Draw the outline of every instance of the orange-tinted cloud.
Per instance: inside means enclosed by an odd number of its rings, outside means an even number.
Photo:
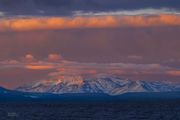
[[[24,61],[31,62],[32,62],[36,60],[34,56],[31,54],[26,54],[28,55],[25,55],[24,59],[26,60]]]
[[[167,71],[167,74],[173,76],[180,76],[180,70],[170,70],[172,71]]]
[[[8,64],[15,63],[13,64],[22,63],[32,63],[37,62],[37,59],[31,54],[27,54],[24,56],[19,58],[20,61],[16,60],[12,60],[14,59],[8,61],[4,61],[7,62]]]
[[[48,56],[48,60],[54,62],[52,61],[56,62],[57,60],[57,62],[64,59],[63,58],[60,54],[49,54]]]
[[[54,69],[54,66],[50,65],[26,65],[25,67],[26,69],[39,70],[43,70]]]
[[[70,18],[64,17],[44,17],[40,18],[36,17],[32,18],[19,18],[5,19],[1,19],[0,22],[0,31],[9,31],[7,30],[20,31],[39,30],[63,29],[80,28],[97,28],[116,27],[126,26],[139,27],[158,26],[170,26],[168,25],[179,26],[180,24],[180,16],[178,15],[163,15],[145,16],[140,15],[138,16],[102,16],[82,17],[74,17]]]

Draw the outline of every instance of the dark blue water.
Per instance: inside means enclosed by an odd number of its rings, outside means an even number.
[[[70,103],[49,103],[45,102],[47,103],[0,103],[0,120],[180,120],[180,102],[147,102],[149,103],[143,102],[106,102],[100,103],[102,102],[94,103],[96,102]]]

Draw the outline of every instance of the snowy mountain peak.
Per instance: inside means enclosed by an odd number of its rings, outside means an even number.
[[[118,76],[112,75],[103,74],[99,74],[95,77],[84,77],[84,78],[80,76],[59,76],[55,78],[53,78],[49,80],[44,80],[37,83],[22,86],[16,89],[19,91],[28,92],[32,92],[51,93],[59,94],[68,93],[103,93],[111,95],[119,95],[124,93],[133,92],[163,92],[176,91],[180,91],[180,85],[169,84],[161,82],[157,82],[139,81],[135,81],[127,79],[123,79]]]
[[[47,80],[40,81],[38,84],[43,84],[47,85],[51,84],[51,85],[66,84],[74,84],[79,85],[83,84],[83,78],[80,76],[65,76],[61,75],[63,76],[58,76],[58,77]]]

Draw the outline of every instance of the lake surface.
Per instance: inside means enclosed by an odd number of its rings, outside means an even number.
[[[0,120],[180,120],[180,102],[174,102],[169,102],[117,102],[97,102],[99,103],[91,102],[84,102],[80,103],[76,102],[72,103],[59,103],[55,102],[33,103],[0,103]]]

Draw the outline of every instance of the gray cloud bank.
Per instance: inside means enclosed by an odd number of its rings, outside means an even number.
[[[127,10],[136,10],[149,8],[154,9],[166,8],[175,10],[179,11],[180,7],[180,1],[178,0],[1,0],[0,3],[0,16],[5,15],[13,16],[16,15],[32,15],[51,16],[72,16],[75,11],[92,12],[103,12]]]

